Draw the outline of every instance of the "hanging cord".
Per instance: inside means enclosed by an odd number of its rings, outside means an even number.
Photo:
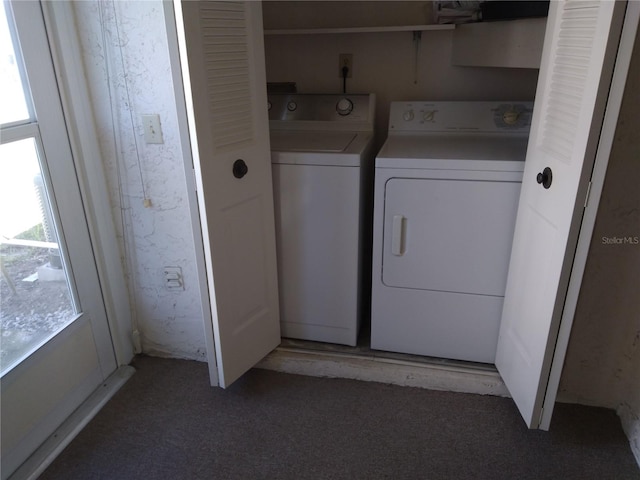
[[[112,129],[112,136],[115,153],[115,157],[116,175],[118,183],[118,197],[120,205],[119,211],[120,221],[123,237],[123,245],[125,261],[123,266],[131,279],[130,298],[133,304],[131,309],[132,325],[132,340],[135,353],[141,353],[142,351],[136,311],[137,300],[135,276],[132,269],[129,267],[132,261],[132,253],[129,247],[128,239],[130,235],[127,226],[125,211],[129,209],[125,207],[125,198],[123,190],[123,183],[121,167],[122,157],[121,147],[116,130],[116,116],[114,110],[114,101],[112,89],[112,76],[110,66],[107,44],[107,36],[105,26],[105,19],[103,9],[104,2],[99,2],[99,15],[106,73]]]
[[[346,84],[349,71],[348,65],[347,67],[346,65],[342,67],[343,88],[343,93],[346,94]]]
[[[421,43],[422,33],[421,31],[413,31],[414,54],[414,84],[418,84],[418,77],[419,55],[420,47]]]
[[[142,171],[141,164],[138,140],[138,136],[135,130],[135,124],[133,116],[133,106],[131,100],[130,91],[128,81],[128,75],[125,67],[123,51],[118,19],[115,7],[115,1],[111,0],[115,29],[116,29],[117,41],[119,49],[120,59],[123,75],[124,84],[127,100],[131,130],[133,133],[136,155],[137,164],[143,196],[144,207],[151,207],[151,202],[146,193],[145,185]]]

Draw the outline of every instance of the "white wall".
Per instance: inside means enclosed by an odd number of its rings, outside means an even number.
[[[158,1],[74,2],[74,6],[100,144],[111,195],[111,202],[125,264],[134,313],[141,336],[143,352],[150,354],[202,360],[206,357],[201,308],[195,265],[195,253],[186,192],[186,183],[181,152],[162,4]],[[160,114],[164,144],[145,144],[142,135],[140,114]],[[178,266],[182,268],[185,290],[169,291],[164,287],[163,266]],[[145,209],[143,190],[152,205]]]

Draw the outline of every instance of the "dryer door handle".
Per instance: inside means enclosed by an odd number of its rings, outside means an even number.
[[[393,215],[392,228],[391,253],[396,256],[402,256],[405,252],[405,240],[406,222],[406,218],[402,215]]]

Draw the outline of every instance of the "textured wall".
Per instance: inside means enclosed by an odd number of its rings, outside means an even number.
[[[560,388],[562,398],[576,402],[616,408],[619,412],[640,463],[640,144],[638,137],[640,94],[640,44],[637,37],[601,199],[578,304]]]
[[[106,1],[102,2],[74,2],[76,17],[101,148],[111,194],[111,202],[124,257],[134,313],[142,339],[143,352],[152,354],[205,360],[205,347],[193,241],[186,190],[187,186],[181,152],[162,4],[158,1]],[[140,114],[160,114],[164,144],[144,144]],[[169,291],[164,287],[163,266],[178,266],[182,268],[185,290]],[[147,209],[143,203],[145,196],[152,202]]]

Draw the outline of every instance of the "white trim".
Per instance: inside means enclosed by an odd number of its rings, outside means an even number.
[[[43,11],[59,85],[60,94],[79,179],[80,186],[87,213],[87,219],[110,328],[118,365],[127,365],[135,355],[132,339],[132,317],[121,254],[117,240],[99,145],[90,101],[74,17],[72,2],[42,2]]]
[[[135,368],[128,366],[119,368],[102,383],[80,406],[74,413],[70,415],[34,453],[10,476],[9,480],[27,479],[34,480],[40,475],[95,416],[135,372]]]
[[[187,193],[195,252],[195,256],[201,305],[210,382],[211,386],[218,386],[219,382],[213,331],[210,295],[208,287],[203,238],[197,192],[189,128],[189,119],[185,94],[185,86],[189,89],[190,83],[187,69],[183,70],[181,64],[176,16],[176,9],[180,14],[180,6],[176,3],[174,8],[174,3],[170,1],[163,1],[168,46],[175,98],[180,139],[185,176],[187,180]]]
[[[559,385],[584,273],[608,164],[630,63],[640,16],[640,2],[628,2],[609,95],[591,179],[591,187],[580,230],[566,297],[546,392],[540,426],[542,430],[549,430],[553,410],[552,405],[555,401]]]

